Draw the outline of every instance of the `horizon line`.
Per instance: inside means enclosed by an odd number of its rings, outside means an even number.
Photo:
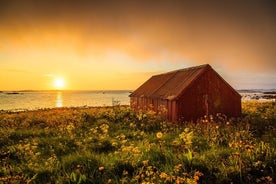
[[[56,89],[26,89],[24,90],[0,90],[0,92],[61,92],[80,91],[103,91],[101,92],[110,91],[127,91],[131,92],[135,90],[136,89],[62,89],[64,90]],[[276,91],[276,88],[244,88],[240,89],[234,89],[237,91],[249,91],[247,90],[254,91],[261,91],[265,90]]]
[[[133,89],[62,89],[64,90],[56,89],[30,89],[26,90],[0,90],[0,92],[32,92],[47,91],[59,92],[66,91],[133,91]]]

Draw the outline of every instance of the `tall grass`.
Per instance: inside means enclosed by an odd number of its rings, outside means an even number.
[[[14,113],[0,112],[0,183],[232,183],[275,183],[276,179],[275,168],[276,158],[275,145],[276,106],[274,102],[259,103],[255,102],[244,102],[243,107],[243,117],[236,119],[230,119],[220,114],[202,117],[199,121],[192,123],[174,124],[167,122],[153,112],[133,112],[129,107],[99,108],[63,108]]]

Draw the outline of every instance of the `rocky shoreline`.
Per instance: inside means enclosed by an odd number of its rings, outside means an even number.
[[[271,92],[271,93],[266,92],[264,93],[240,93],[242,97],[242,100],[265,100],[263,101],[269,100],[276,101],[276,94],[275,92]]]

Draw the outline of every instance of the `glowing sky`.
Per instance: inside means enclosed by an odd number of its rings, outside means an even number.
[[[97,1],[43,0],[0,0],[0,90],[47,89],[54,89],[54,81],[59,78],[65,81],[65,89],[135,89],[152,75],[177,69],[208,63],[227,81],[236,89],[255,88],[276,88],[276,1],[261,0],[199,1],[162,1],[158,0],[146,1],[129,1],[101,0]]]

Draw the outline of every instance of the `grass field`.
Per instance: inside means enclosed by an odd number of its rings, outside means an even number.
[[[129,107],[99,108],[64,108],[12,113],[0,112],[0,183],[190,183],[276,183],[276,177],[276,106],[275,102],[260,103],[256,102],[243,102],[243,117],[239,119],[230,119],[220,114],[204,118],[194,123],[185,123],[181,125],[171,124],[152,112],[133,112]]]

